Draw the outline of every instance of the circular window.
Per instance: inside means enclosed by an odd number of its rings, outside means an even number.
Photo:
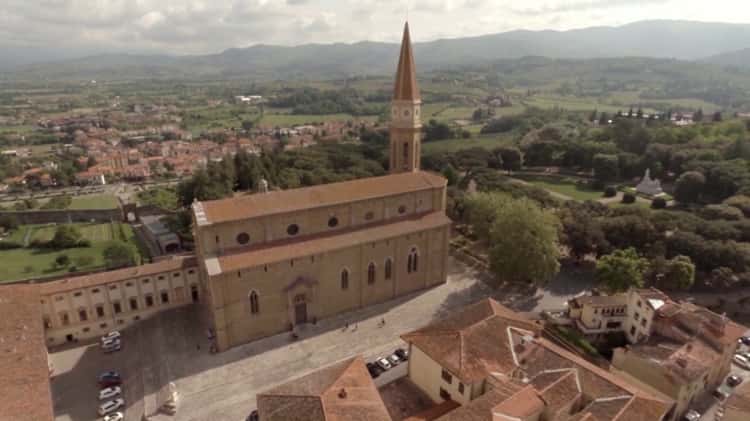
[[[404,112],[404,116],[408,117],[410,113],[409,114],[409,110],[405,110]]]
[[[240,245],[244,245],[246,244],[250,241],[250,237],[246,232],[245,234],[244,232],[237,235],[236,240]]]
[[[365,220],[369,220],[367,221],[374,219],[374,213],[372,212],[367,212],[365,215]]]
[[[338,218],[336,217],[331,217],[328,221],[328,226],[331,228],[338,226],[339,222]]]
[[[400,214],[404,214],[406,211],[406,207],[404,206],[400,206],[398,209],[398,213]]]
[[[288,235],[293,236],[297,235],[299,232],[299,226],[296,224],[292,224],[288,226],[287,231]]]

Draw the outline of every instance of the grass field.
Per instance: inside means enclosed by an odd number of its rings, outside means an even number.
[[[575,200],[583,201],[590,200],[597,200],[603,197],[603,192],[591,188],[584,183],[577,183],[575,178],[552,176],[539,176],[531,175],[517,174],[514,176],[538,187],[567,196]]]
[[[69,209],[112,209],[117,208],[119,204],[118,200],[115,196],[107,194],[101,194],[97,195],[91,195],[75,196],[72,198],[72,202]]]
[[[148,255],[143,246],[138,242],[130,225],[118,223],[81,223],[75,224],[82,233],[83,237],[91,241],[91,247],[75,248],[63,250],[52,250],[28,248],[0,251],[0,282],[57,275],[70,272],[72,268],[76,272],[102,268],[104,264],[102,253],[108,242],[114,239],[125,241],[137,247],[139,255],[138,260],[142,261],[142,257]],[[54,236],[56,225],[29,225],[20,227],[9,236],[6,241],[14,240],[22,244],[27,231],[31,231],[29,241],[35,240],[48,241]],[[54,265],[55,259],[61,255],[66,255],[70,258],[71,266],[61,268]]]
[[[440,141],[422,143],[423,153],[427,154],[434,153],[453,153],[460,150],[479,147],[489,150],[502,146],[512,145],[513,141],[512,137],[492,135],[494,136],[479,136],[466,139],[452,139]]]
[[[260,124],[271,126],[276,126],[285,127],[331,121],[344,121],[353,120],[374,121],[378,120],[378,116],[358,116],[356,117],[349,114],[308,115],[281,113],[275,113],[266,111],[263,117],[260,121]]]

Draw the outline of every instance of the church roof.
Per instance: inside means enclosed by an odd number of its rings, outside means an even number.
[[[412,192],[444,187],[447,182],[443,177],[426,172],[408,172],[377,177],[373,177],[310,187],[263,193],[212,201],[198,202],[193,207],[199,225],[205,225],[297,211],[398,195]]]
[[[405,26],[395,84],[393,100],[403,100],[412,101],[420,99],[420,94],[416,79],[416,75],[415,64],[410,37],[408,21]]]

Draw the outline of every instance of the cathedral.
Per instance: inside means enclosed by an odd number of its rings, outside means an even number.
[[[389,300],[445,282],[451,221],[445,214],[447,181],[443,177],[420,170],[421,101],[408,25],[404,32],[394,87],[390,132],[390,175],[296,189],[264,192],[221,200],[194,203],[192,209],[194,231],[205,311],[219,351],[270,335],[303,328],[308,323]]]

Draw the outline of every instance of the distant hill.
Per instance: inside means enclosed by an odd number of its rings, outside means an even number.
[[[688,60],[706,59],[719,60],[725,53],[750,48],[750,25],[677,21],[644,21],[617,27],[596,27],[566,31],[515,31],[476,37],[439,40],[415,44],[415,54],[420,71],[460,67],[528,56],[541,56],[553,58],[606,58],[631,56]],[[217,54],[194,56],[99,55],[80,59],[26,66],[0,75],[13,79],[79,79],[198,78],[309,79],[329,79],[357,75],[380,75],[393,73],[399,45],[387,43],[360,42],[352,44],[313,44],[291,47],[261,45],[245,48],[230,49]],[[416,27],[413,35],[419,36]]]
[[[741,50],[716,55],[704,60],[717,65],[737,67],[750,69],[750,48],[746,48]]]

